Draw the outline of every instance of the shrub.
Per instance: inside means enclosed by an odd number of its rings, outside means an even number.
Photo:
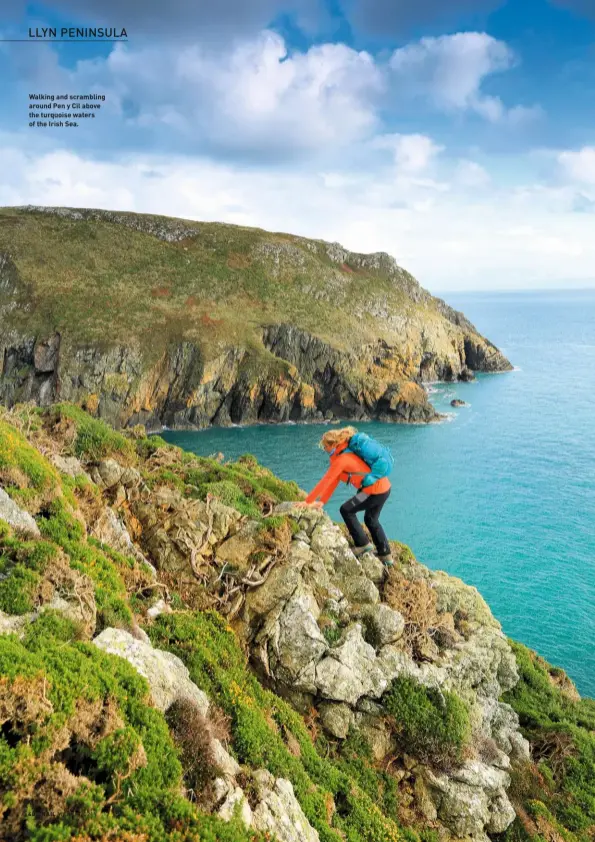
[[[517,792],[521,808],[533,815],[534,823],[529,825],[529,836],[553,835],[552,827],[562,838],[569,838],[569,834],[576,834],[577,840],[589,839],[595,826],[595,700],[579,698],[568,679],[536,654],[521,644],[510,641],[516,657],[520,678],[516,686],[504,695],[503,700],[512,706],[518,714],[524,735],[531,742],[533,757],[539,764],[528,764]]]
[[[167,719],[173,739],[180,751],[180,757],[186,784],[199,797],[208,783],[220,775],[213,748],[213,734],[209,722],[192,701],[182,700],[174,703],[167,712]]]
[[[135,452],[134,442],[115,430],[103,421],[93,417],[81,408],[69,403],[61,403],[53,406],[47,412],[47,420],[55,425],[66,420],[73,424],[75,431],[74,441],[72,447],[74,454],[87,460],[97,460],[115,454],[131,459]]]
[[[454,693],[425,687],[408,677],[398,677],[393,683],[390,689],[385,695],[383,701],[386,710],[393,718],[393,728],[403,750],[427,762],[440,766],[448,766],[460,762],[462,758],[462,751],[470,736],[470,722],[468,710],[464,702]]]
[[[34,513],[40,504],[53,494],[60,493],[60,484],[58,472],[27,440],[23,434],[10,424],[0,420],[0,485],[19,503]]]
[[[223,480],[215,482],[205,483],[201,486],[201,495],[202,499],[206,498],[207,494],[210,494],[218,499],[223,503],[235,509],[245,516],[256,518],[260,516],[260,510],[256,504],[244,494],[240,488],[230,480]]]
[[[148,685],[124,659],[105,654],[90,644],[66,642],[72,630],[59,618],[42,616],[23,644],[12,637],[0,637],[0,704],[5,722],[0,740],[0,791],[12,793],[0,806],[1,823],[7,837],[16,841],[34,836],[39,839],[69,839],[73,832],[89,826],[98,837],[115,827],[147,834],[147,839],[163,839],[168,828],[170,807],[178,798],[181,770],[163,715],[149,705]]]

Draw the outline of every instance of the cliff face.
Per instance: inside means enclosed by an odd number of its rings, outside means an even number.
[[[589,842],[595,822],[595,703],[581,699],[567,677],[506,637],[478,592],[457,579],[421,566],[406,546],[394,542],[395,568],[388,572],[372,554],[356,560],[341,530],[324,513],[294,506],[302,494],[295,484],[280,481],[249,456],[234,464],[193,456],[137,430],[122,435],[71,404],[37,410],[28,404],[0,416],[0,838],[16,842],[116,840],[147,842],[265,842],[272,837],[287,842],[487,842],[494,834],[507,842],[555,840]]]
[[[357,255],[334,244],[234,227],[112,212],[44,208],[0,209],[0,351],[2,358],[0,401],[8,405],[28,399],[45,406],[56,400],[73,400],[118,427],[143,423],[150,427],[200,427],[262,421],[307,421],[333,417],[425,423],[438,418],[423,389],[423,381],[467,379],[473,372],[510,370],[510,362],[461,315],[427,293],[387,255]]]

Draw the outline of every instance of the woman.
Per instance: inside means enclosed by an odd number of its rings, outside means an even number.
[[[326,431],[318,445],[330,455],[330,467],[324,476],[300,505],[321,508],[332,496],[339,482],[351,483],[358,491],[355,495],[341,506],[340,511],[354,544],[353,552],[357,557],[373,549],[357,517],[358,512],[364,511],[364,522],[373,540],[378,556],[386,566],[392,566],[391,550],[385,533],[379,521],[380,512],[389,496],[391,486],[387,476],[362,489],[363,477],[370,472],[370,466],[354,453],[346,452],[351,438],[358,431],[351,426],[342,429]]]

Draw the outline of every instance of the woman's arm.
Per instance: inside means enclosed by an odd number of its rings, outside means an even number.
[[[314,502],[318,499],[324,504],[328,501],[334,492],[338,484],[342,470],[339,458],[334,460],[325,474],[319,482],[306,497],[305,503],[310,504]]]

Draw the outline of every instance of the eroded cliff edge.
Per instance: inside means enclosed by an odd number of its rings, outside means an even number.
[[[307,421],[333,417],[404,422],[426,422],[438,419],[423,387],[424,381],[468,379],[476,372],[509,371],[511,363],[461,314],[428,293],[387,254],[352,254],[336,244],[234,226],[97,210],[29,207],[0,209],[0,401],[9,406],[26,399],[45,406],[57,400],[73,400],[119,428],[141,423],[151,429],[278,421]]]

